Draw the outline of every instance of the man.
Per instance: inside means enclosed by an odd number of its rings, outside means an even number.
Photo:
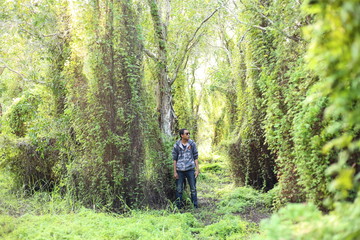
[[[176,204],[178,208],[182,208],[182,195],[184,182],[186,177],[189,184],[191,193],[191,200],[195,208],[198,208],[197,196],[196,185],[196,179],[199,174],[198,153],[196,145],[194,141],[190,139],[190,132],[186,129],[180,129],[179,134],[181,139],[175,143],[172,151],[174,172],[174,177],[176,180]]]

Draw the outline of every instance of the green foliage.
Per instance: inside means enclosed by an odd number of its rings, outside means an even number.
[[[78,210],[80,206],[70,195],[64,193],[64,188],[59,184],[54,187],[51,192],[45,191],[33,191],[33,194],[28,194],[32,189],[28,191],[24,191],[17,186],[14,177],[12,177],[10,171],[1,171],[0,176],[0,214],[18,217],[27,214],[33,215],[52,214],[64,214],[73,212]],[[42,190],[48,190],[43,188]]]
[[[338,203],[335,205],[335,209],[328,214],[324,214],[311,204],[290,204],[275,214],[268,220],[264,220],[261,224],[261,230],[262,234],[256,239],[315,239],[339,239],[337,240],[344,239],[353,240],[358,239],[360,232],[360,203],[358,197],[353,203],[347,202]]]
[[[358,49],[360,44],[359,39],[359,3],[355,1],[338,0],[327,4],[327,1],[317,3],[313,5],[305,5],[309,11],[317,13],[318,17],[317,21],[313,25],[306,29],[308,38],[311,34],[311,43],[309,47],[309,66],[323,79],[322,86],[322,95],[329,97],[330,104],[326,111],[326,116],[337,120],[341,125],[342,135],[337,138],[343,139],[344,136],[349,135],[355,138],[359,127],[359,110],[356,106],[359,101],[359,74],[360,70],[359,65],[360,58]],[[337,141],[334,139],[330,144],[334,147],[343,148],[343,141]],[[345,144],[351,146],[351,149],[357,149],[357,142],[355,139],[352,144]]]
[[[24,139],[23,139],[16,142],[16,144],[10,145],[3,145],[8,151],[12,151],[7,155],[3,163],[5,165],[3,169],[9,170],[14,176],[17,187],[21,188],[30,192],[37,190],[52,190],[53,184],[57,182],[59,178],[54,171],[53,168],[59,159],[58,151],[53,148],[51,139],[43,139],[36,144]]]
[[[13,217],[6,215],[0,215],[0,229],[1,229],[0,233],[0,237],[4,238],[9,234],[15,229],[15,222]]]
[[[64,173],[63,170],[64,159],[60,140],[58,137],[61,131],[56,122],[50,117],[53,110],[52,97],[48,90],[38,85],[37,87],[23,94],[20,99],[15,99],[13,104],[8,108],[3,117],[2,134],[0,135],[1,143],[1,168],[11,172],[17,187],[28,192],[32,192],[36,190],[51,190],[54,184],[58,182]]]
[[[49,77],[47,76],[49,64],[49,45],[55,43],[60,39],[56,36],[61,35],[56,31],[58,22],[57,15],[58,11],[62,6],[65,1],[48,1],[26,2],[19,0],[2,3],[3,11],[7,13],[0,16],[3,25],[1,27],[0,53],[2,57],[0,65],[6,66],[0,77],[1,86],[5,91],[0,95],[1,101],[5,110],[12,103],[13,99],[21,96],[23,92],[34,88],[37,84],[46,85],[51,82]]]
[[[74,160],[68,165],[69,177],[67,183],[72,194],[88,207],[104,209],[112,211],[124,211],[131,207],[142,207],[138,204],[165,204],[167,197],[169,169],[167,156],[164,152],[165,147],[158,130],[154,126],[155,116],[152,116],[151,101],[146,105],[146,100],[150,99],[146,94],[143,88],[142,55],[142,44],[138,27],[138,20],[131,2],[114,2],[105,0],[98,2],[94,1],[85,5],[86,11],[77,13],[71,19],[79,24],[78,19],[86,23],[87,28],[71,29],[77,37],[73,38],[69,48],[73,50],[69,64],[66,69],[69,74],[67,89],[69,93],[66,113],[69,117],[74,136],[73,147],[75,154]],[[76,2],[75,6],[80,7],[82,3]]]
[[[150,12],[140,10],[149,6],[139,1],[16,1],[5,1],[3,5],[0,45],[0,98],[1,102],[0,167],[13,177],[0,178],[0,238],[67,238],[71,235],[80,238],[120,238],[239,239],[257,231],[256,227],[241,220],[236,216],[224,216],[215,220],[218,214],[245,214],[250,208],[269,208],[273,203],[276,209],[287,202],[311,202],[305,205],[288,205],[262,225],[264,239],[356,239],[359,234],[359,186],[360,112],[359,108],[360,76],[360,7],[358,1],[340,0],[299,1],[231,1],[222,4],[217,13],[216,24],[197,25],[220,4],[216,1],[171,1],[171,7],[160,1],[157,7],[164,15],[153,14],[161,24],[149,24]],[[176,214],[143,212],[120,218],[84,210],[76,213],[79,202],[96,210],[125,211],[131,208],[151,205],[162,206],[174,195],[170,153],[174,139],[163,137],[158,128],[161,87],[155,79],[161,66],[167,82],[176,76],[176,81],[167,93],[172,94],[179,127],[187,127],[202,143],[200,149],[204,154],[199,183],[208,198],[221,197],[220,205],[209,218],[213,224],[204,227],[190,214]],[[213,184],[223,185],[231,180],[240,185],[268,191],[279,181],[275,189],[265,194],[246,187],[236,189],[230,193],[211,191]],[[233,179],[224,176],[229,166],[214,158],[214,149],[228,150]],[[152,51],[162,59],[143,63],[144,49]],[[196,72],[214,63],[207,78],[199,79]],[[10,189],[2,189],[9,182],[16,196],[10,194]],[[93,231],[100,221],[102,231]],[[156,35],[164,34],[165,38],[154,40]],[[319,209],[331,211],[324,215]]]
[[[150,104],[146,105],[142,83],[142,44],[140,40],[138,23],[131,2],[113,3],[109,1],[82,3],[78,1],[69,3],[64,1],[34,2],[11,1],[4,4],[7,14],[0,15],[10,34],[4,33],[3,37],[9,36],[8,41],[1,40],[1,52],[5,54],[0,66],[5,66],[5,71],[1,75],[1,116],[4,110],[1,123],[1,143],[0,162],[2,169],[11,172],[17,186],[31,192],[38,190],[54,190],[55,185],[61,189],[61,194],[68,193],[71,197],[92,207],[124,209],[129,205],[139,202],[163,204],[167,200],[169,186],[168,181],[169,172],[160,135],[155,135],[154,118]],[[152,133],[155,137],[145,139],[144,134]],[[105,11],[102,7],[97,8],[96,4],[107,6]],[[153,147],[153,142],[160,142],[159,146]],[[78,7],[84,11],[75,12]]]
[[[29,92],[23,94],[20,98],[14,100],[13,104],[9,108],[4,117],[4,128],[8,127],[10,132],[14,134],[19,137],[23,137],[26,135],[29,124],[30,126],[30,121],[34,118],[36,114],[41,100],[39,94]]]
[[[270,190],[277,181],[275,175],[274,170],[275,164],[274,160],[276,156],[270,152],[269,141],[266,140],[262,121],[266,111],[263,103],[265,99],[261,90],[261,85],[259,82],[262,78],[262,74],[267,68],[269,64],[269,58],[273,37],[269,34],[271,31],[262,31],[256,28],[234,22],[237,33],[236,37],[239,43],[234,51],[234,61],[235,64],[232,75],[237,77],[236,91],[237,99],[237,115],[235,118],[237,125],[231,135],[232,140],[229,147],[229,154],[231,158],[232,167],[231,167],[235,180],[238,185],[248,185],[260,189]],[[242,1],[240,8],[245,11],[241,15],[241,21],[266,27],[268,25],[254,9],[265,9],[261,2],[257,3],[250,1]]]
[[[303,6],[311,13],[316,13],[316,20],[314,24],[305,29],[308,37],[312,39],[309,44],[308,57],[309,65],[319,77],[319,83],[312,86],[298,116],[293,120],[301,123],[296,126],[294,134],[297,145],[296,150],[298,169],[305,175],[301,177],[310,201],[318,198],[322,200],[325,196],[329,196],[325,202],[328,208],[333,209],[327,214],[323,214],[313,205],[289,205],[282,209],[269,220],[262,223],[262,229],[264,233],[258,239],[358,239],[360,234],[359,224],[360,214],[359,193],[358,152],[357,139],[359,132],[357,116],[359,70],[358,65],[352,65],[359,62],[359,51],[353,52],[359,44],[359,3],[355,1],[323,1],[313,2],[309,1]],[[328,155],[326,156],[321,155],[321,150]],[[330,163],[336,161],[337,157],[337,162],[328,167]]]
[[[325,173],[326,168],[335,161],[338,149],[345,148],[349,157],[348,164],[353,166],[357,164],[357,143],[358,129],[355,111],[358,100],[357,71],[353,64],[357,61],[357,54],[352,56],[357,45],[357,38],[353,31],[358,27],[357,22],[347,29],[345,22],[355,20],[356,5],[350,9],[344,7],[343,17],[337,16],[333,18],[334,12],[342,8],[335,3],[329,10],[321,3],[315,3],[310,7],[303,5],[313,13],[319,13],[313,26],[305,28],[305,34],[311,39],[310,43],[304,40],[301,28],[313,22],[313,17],[302,11],[300,3],[279,1],[268,3],[249,1],[242,1],[240,7],[243,11],[239,17],[243,24],[232,23],[237,29],[240,43],[236,49],[234,60],[238,65],[236,70],[237,76],[237,120],[238,128],[233,131],[233,137],[229,150],[234,176],[238,184],[268,189],[276,182],[274,172],[275,168],[279,185],[278,204],[289,202],[311,201],[322,206],[322,201],[331,195],[327,189],[330,179]],[[333,48],[340,31],[348,31],[341,39],[345,48],[340,44]],[[310,47],[306,57],[306,47]]]
[[[234,216],[225,216],[218,222],[204,227],[189,213],[182,213],[171,214],[159,211],[139,212],[134,212],[127,216],[119,216],[100,213],[96,213],[90,210],[81,209],[78,213],[51,215],[47,214],[39,216],[28,214],[18,218],[11,217],[6,215],[0,215],[0,236],[9,239],[27,238],[36,239],[52,238],[91,239],[153,239],[194,239],[194,237],[198,239],[242,239],[256,232],[258,229],[255,224],[244,221]]]
[[[192,114],[193,112],[190,105],[190,102],[187,100],[190,99],[189,94],[189,88],[187,85],[186,79],[184,75],[185,74],[180,74],[174,84],[172,88],[174,93],[173,94],[174,99],[178,99],[180,101],[175,101],[174,104],[174,112],[175,110],[177,116],[176,129],[177,130],[184,128],[188,128],[191,133],[196,137],[196,133],[193,131],[193,127],[195,123],[192,118]],[[178,134],[175,136],[178,137]],[[193,137],[192,135],[192,139],[194,139]]]
[[[360,58],[358,49],[360,45],[360,38],[359,31],[360,27],[359,20],[360,4],[355,1],[325,1],[312,4],[308,3],[304,6],[309,12],[317,14],[317,21],[306,29],[307,37],[311,36],[311,41],[308,53],[309,65],[317,74],[322,80],[320,85],[321,91],[317,94],[328,98],[329,103],[325,110],[324,117],[329,123],[325,130],[331,137],[322,150],[324,153],[331,154],[333,148],[338,154],[338,163],[345,168],[349,168],[349,172],[359,173],[359,126],[359,94],[360,71],[359,64]]]
[[[308,200],[322,206],[322,202],[329,194],[327,186],[330,181],[329,177],[325,175],[325,171],[333,160],[330,154],[325,156],[321,151],[321,149],[329,138],[328,134],[324,130],[324,126],[326,126],[326,121],[323,120],[323,112],[327,102],[325,98],[319,98],[309,103],[306,101],[304,102],[301,110],[294,119],[294,123],[293,137],[295,145],[295,157],[297,165],[297,169],[299,174],[299,182],[305,187],[305,191]]]
[[[67,239],[139,239],[192,239],[191,231],[199,226],[195,218],[190,214],[175,214],[169,215],[163,212],[135,213],[128,217],[118,217],[101,213],[96,213],[92,211],[83,209],[76,214],[56,215],[44,215],[40,216],[26,215],[19,218],[11,218],[7,216],[1,215],[0,222],[4,227],[0,233],[7,239],[27,238],[32,239],[56,238]]]
[[[265,135],[265,140],[275,159],[277,173],[277,177],[279,181],[280,194],[279,198],[281,202],[298,202],[304,200],[304,193],[303,188],[299,182],[299,177],[303,174],[298,170],[297,161],[294,155],[294,150],[295,146],[292,134],[292,129],[298,122],[292,124],[300,108],[299,105],[303,99],[309,84],[312,80],[311,75],[304,68],[304,61],[302,56],[306,47],[306,43],[301,40],[301,33],[300,28],[295,26],[305,25],[308,20],[300,11],[300,5],[294,2],[290,2],[283,4],[283,2],[275,2],[263,7],[265,16],[262,20],[267,28],[262,39],[259,36],[256,42],[259,46],[260,50],[255,49],[252,54],[259,57],[263,66],[257,83],[261,91],[263,100],[258,101],[261,106],[260,111],[264,111],[265,114],[262,122]],[[307,159],[301,159],[301,161],[307,161]],[[278,10],[283,8],[283,12]],[[286,26],[291,26],[284,30]]]
[[[18,193],[17,195],[10,191],[10,185],[11,181],[3,171],[0,175],[0,237],[7,239],[29,238],[34,239],[52,238],[89,239],[123,238],[136,239],[232,239],[246,238],[258,231],[258,226],[253,223],[246,222],[238,215],[224,215],[215,209],[209,212],[209,206],[204,202],[200,209],[192,209],[180,214],[177,210],[171,209],[159,211],[153,210],[131,210],[125,214],[108,214],[83,208],[75,202],[70,194],[60,195],[57,188],[50,193],[46,192],[37,192],[31,196],[26,197]],[[225,173],[221,171],[207,179],[199,179],[198,188],[209,187],[206,191],[216,192],[227,181],[226,185],[230,184],[229,179],[217,178],[212,177]],[[248,189],[251,193],[250,195],[256,194],[254,190]],[[205,172],[200,175],[213,174],[210,172]],[[201,195],[203,201],[208,196]],[[218,164],[221,159],[216,158]],[[226,195],[222,194],[221,198]]]

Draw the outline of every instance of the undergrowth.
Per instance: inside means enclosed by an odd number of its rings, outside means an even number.
[[[104,213],[97,213],[88,209],[81,209],[77,214],[47,214],[38,216],[27,214],[18,218],[7,216],[0,216],[0,224],[3,230],[1,231],[0,236],[10,239],[192,239],[192,233],[201,226],[190,213],[180,214],[171,214],[164,212],[160,212],[152,211],[148,212],[134,213],[129,217],[125,217],[118,215],[112,215]]]
[[[255,202],[264,196],[249,188],[235,188],[229,180],[227,166],[219,157],[210,161],[202,161],[201,174],[198,179],[198,194],[201,205],[199,209],[192,209],[189,200],[189,194],[185,192],[184,196],[188,204],[186,208],[180,211],[176,209],[174,205],[170,204],[162,210],[145,209],[141,210],[130,210],[124,214],[105,213],[102,209],[90,209],[82,207],[68,196],[62,196],[59,191],[47,192],[37,192],[31,195],[18,191],[13,191],[11,187],[11,178],[4,172],[0,172],[0,239],[139,239],[246,239],[259,231],[258,224],[244,219],[235,211],[225,208],[219,202],[224,204],[229,201],[233,202],[236,198],[241,202],[240,193],[248,192],[245,199],[247,203],[241,208],[245,212],[248,206],[257,206]]]
[[[278,239],[289,240],[317,240],[321,239],[342,240],[356,240],[360,239],[360,198],[358,197],[354,203],[348,202],[339,202],[335,205],[335,209],[328,214],[323,214],[314,204],[289,204],[285,207],[281,209],[269,219],[261,221],[261,235],[257,236],[256,240],[274,240]]]
[[[192,209],[189,200],[187,207],[179,212],[172,203],[161,210],[146,209],[140,210],[130,210],[123,214],[106,213],[101,209],[90,209],[82,207],[67,196],[62,196],[58,191],[48,192],[37,192],[31,195],[17,191],[12,190],[10,176],[4,171],[0,172],[0,239],[136,239],[195,239],[206,240],[229,239],[283,240],[318,239],[344,239],[355,240],[360,239],[360,207],[359,196],[354,203],[345,201],[336,203],[333,210],[327,214],[323,213],[314,204],[289,204],[270,216],[276,189],[265,193],[253,189],[249,187],[236,187],[229,181],[227,167],[222,161],[202,161],[201,174],[198,179],[198,192],[201,205],[199,209]],[[184,198],[189,198],[187,193]]]

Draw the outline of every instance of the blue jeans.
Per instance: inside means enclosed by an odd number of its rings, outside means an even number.
[[[192,169],[193,170],[183,171],[177,171],[178,177],[178,179],[176,179],[176,204],[178,208],[182,208],[182,197],[184,182],[185,178],[186,178],[188,183],[189,183],[191,195],[191,200],[194,205],[195,208],[199,207],[198,206],[197,196],[196,185],[195,171]]]

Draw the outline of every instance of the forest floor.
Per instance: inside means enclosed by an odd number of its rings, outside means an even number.
[[[205,225],[210,225],[220,220],[225,214],[231,214],[252,223],[259,224],[261,220],[271,216],[271,211],[270,207],[271,196],[264,194],[262,194],[250,188],[236,188],[230,176],[230,172],[227,164],[224,161],[218,160],[214,162],[206,162],[202,164],[202,170],[197,182],[199,209],[194,209],[192,212],[197,219]]]
[[[25,197],[20,194],[16,194],[10,191],[9,184],[11,180],[4,172],[0,172],[0,239],[182,239],[249,239],[256,238],[260,232],[259,223],[261,219],[269,217],[271,212],[272,193],[262,193],[251,188],[243,187],[235,187],[231,180],[228,168],[222,158],[218,157],[214,159],[203,160],[200,167],[201,172],[197,180],[199,208],[193,209],[189,199],[189,189],[183,194],[187,202],[185,208],[179,211],[173,205],[161,210],[133,210],[126,215],[111,214],[84,208],[54,193],[37,193],[30,197]]]

